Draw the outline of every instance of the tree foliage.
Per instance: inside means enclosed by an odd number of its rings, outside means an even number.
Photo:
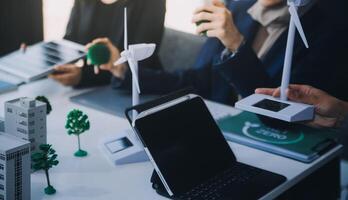
[[[79,135],[88,130],[89,130],[90,126],[90,123],[88,119],[88,116],[81,111],[77,109],[73,109],[75,110],[70,111],[67,117],[67,120],[65,128],[67,129],[69,135],[73,134],[75,135]]]
[[[32,154],[31,158],[32,160],[32,168],[35,170],[47,170],[59,164],[59,160],[58,162],[57,157],[56,151],[52,148],[52,145],[46,144],[41,144],[39,147],[40,151],[41,152],[39,152]]]
[[[47,107],[46,111],[47,115],[50,114],[51,110],[52,112],[52,107],[48,99],[49,98],[47,98],[44,96],[38,96],[37,95],[36,100],[41,101],[41,102],[46,103]]]

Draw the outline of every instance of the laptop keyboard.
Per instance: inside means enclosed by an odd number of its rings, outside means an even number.
[[[217,200],[221,198],[228,189],[230,187],[237,184],[241,185],[248,184],[251,179],[257,175],[262,172],[262,170],[252,167],[245,165],[235,165],[237,166],[227,170],[221,174],[198,186],[176,199],[185,200]]]

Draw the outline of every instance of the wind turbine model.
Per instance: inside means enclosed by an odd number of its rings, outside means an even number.
[[[124,63],[128,61],[129,67],[131,69],[132,77],[132,105],[134,106],[138,104],[139,104],[139,99],[140,89],[138,77],[138,61],[144,60],[144,59],[148,58],[154,53],[156,46],[155,44],[141,44],[129,45],[128,47],[128,42],[127,21],[127,8],[125,8],[124,12],[124,50],[121,54],[121,58],[114,63],[114,65],[119,65]],[[134,122],[136,116],[136,112],[134,110],[132,118],[133,122]]]
[[[241,100],[235,104],[236,108],[247,111],[289,122],[293,122],[309,120],[313,119],[314,115],[314,106],[305,104],[292,102],[287,100],[287,96],[286,91],[289,85],[291,73],[291,69],[294,45],[295,35],[296,29],[297,29],[301,37],[306,48],[310,48],[309,47],[305,34],[303,30],[297,10],[298,6],[303,6],[308,3],[308,0],[288,0],[289,11],[291,16],[289,27],[286,51],[282,77],[281,90],[281,95],[280,99],[265,95],[258,94],[254,94],[246,98]]]
[[[146,161],[149,160],[147,156],[136,137],[132,131],[133,130],[127,130],[120,133],[116,136],[111,137],[106,139],[102,142],[108,157],[116,164],[123,164]],[[138,77],[138,61],[140,61],[150,57],[154,53],[156,46],[155,44],[142,44],[128,45],[127,20],[127,8],[125,8],[124,12],[124,50],[121,54],[121,57],[113,65],[119,65],[128,62],[128,64],[132,74],[132,106],[139,104],[139,99],[140,89]],[[132,116],[133,123],[137,115],[136,111],[133,111]]]

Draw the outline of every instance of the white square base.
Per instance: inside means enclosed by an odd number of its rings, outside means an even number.
[[[120,165],[133,163],[149,161],[149,159],[144,150],[141,143],[134,136],[132,130],[126,130],[111,136],[102,139],[99,144],[102,151],[111,162],[115,165]]]
[[[253,94],[239,101],[235,105],[235,107],[241,110],[247,111],[258,114],[281,120],[289,122],[295,122],[311,120],[314,118],[314,106],[305,104],[288,101],[283,101],[277,98],[271,96],[259,94]]]

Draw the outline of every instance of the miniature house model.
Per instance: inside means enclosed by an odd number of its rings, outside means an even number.
[[[31,153],[36,152],[40,144],[47,144],[46,111],[47,108],[45,103],[29,98],[25,97],[12,100],[5,103],[5,132],[23,139],[30,141],[31,145]]]
[[[0,133],[0,191],[0,200],[30,200],[30,175],[31,171],[30,166],[30,144],[29,142],[4,133]]]

